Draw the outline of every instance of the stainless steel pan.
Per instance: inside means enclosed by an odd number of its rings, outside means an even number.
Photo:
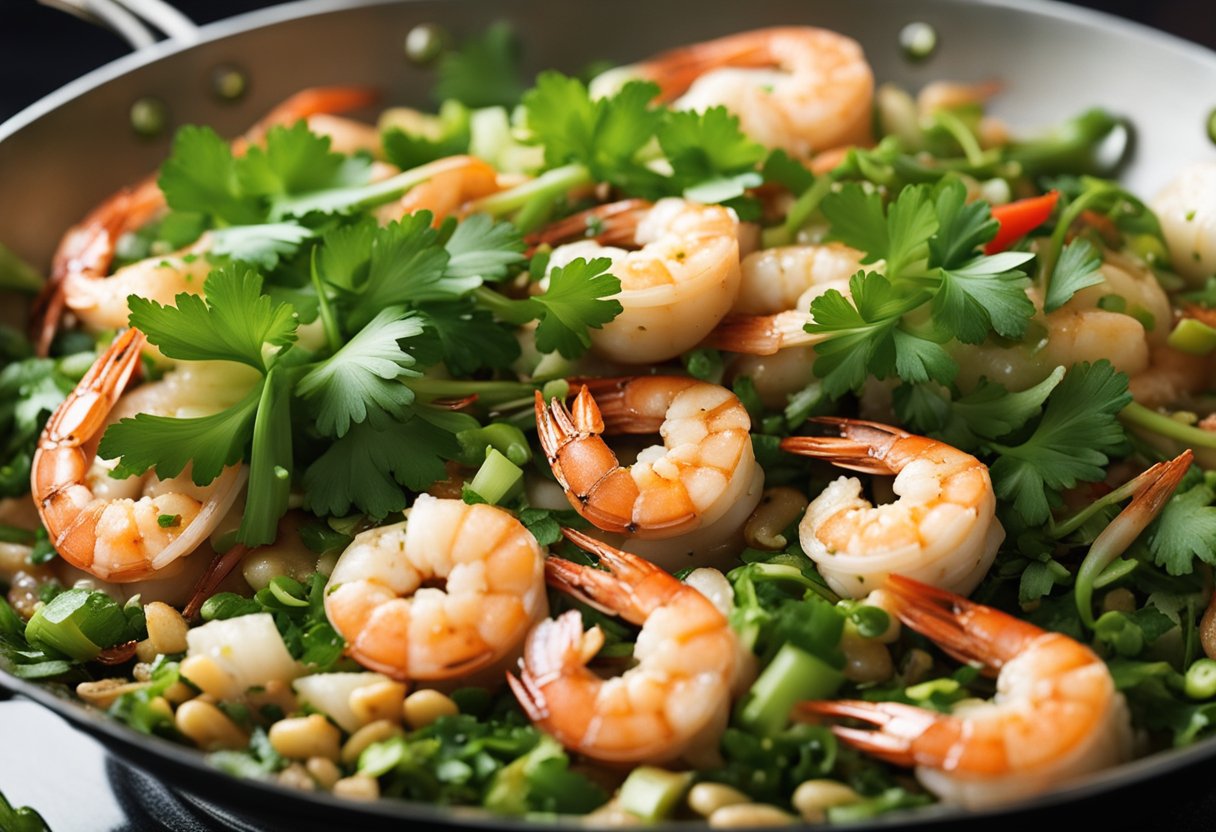
[[[406,32],[419,23],[437,22],[456,34],[476,32],[493,20],[509,19],[522,37],[528,71],[550,66],[575,70],[600,57],[627,62],[669,46],[759,26],[783,23],[815,24],[847,33],[862,42],[878,78],[914,88],[932,79],[1002,79],[1007,85],[994,110],[1020,130],[1047,125],[1097,104],[1129,117],[1136,140],[1123,177],[1138,192],[1151,195],[1186,162],[1216,156],[1205,126],[1216,103],[1216,54],[1195,45],[1100,14],[1048,3],[1011,0],[835,0],[616,0],[610,3],[579,0],[309,0],[234,18],[196,30],[169,24],[178,37],[149,46],[75,81],[0,126],[0,240],[33,263],[46,265],[62,232],[107,194],[153,170],[165,156],[171,129],[152,141],[135,135],[128,114],[134,101],[152,95],[167,104],[172,124],[205,123],[234,135],[277,102],[302,87],[319,84],[370,84],[382,88],[386,102],[426,103],[430,73],[407,62],[402,46]],[[207,767],[198,753],[159,739],[141,737],[74,701],[0,673],[0,682],[52,708],[132,762],[218,803],[267,813],[298,828],[363,826],[400,826],[404,822],[518,826],[474,812],[390,801],[366,805],[228,777]],[[1048,795],[980,821],[1024,824],[1026,812],[1050,812],[1053,824],[1091,812],[1094,800],[1130,812],[1155,804],[1199,778],[1198,763],[1216,757],[1216,738],[1193,747],[1140,760],[1068,790]],[[899,31],[912,21],[928,22],[938,31],[939,48],[928,61],[911,63],[898,48]],[[241,67],[251,80],[248,94],[235,103],[211,94],[212,73],[224,64]],[[976,816],[938,807],[910,816],[884,816],[877,827],[930,822],[936,827],[977,823]],[[1152,781],[1153,802],[1131,788]]]

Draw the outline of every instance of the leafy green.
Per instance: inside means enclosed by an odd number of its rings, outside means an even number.
[[[259,273],[233,263],[211,273],[204,284],[205,297],[186,293],[177,295],[172,306],[163,306],[157,302],[134,295],[128,297],[131,326],[141,330],[167,357],[183,361],[217,360],[244,363],[260,371],[268,369],[263,345],[286,347],[295,341],[296,322],[293,309],[286,304],[274,304],[271,298],[263,293],[263,279]]]
[[[620,292],[620,281],[608,272],[612,262],[607,258],[598,258],[588,261],[578,257],[563,267],[550,270],[548,290],[530,300],[539,307],[539,322],[536,332],[536,346],[542,352],[557,352],[567,358],[575,358],[583,354],[590,345],[589,329],[599,329],[622,312],[621,302],[610,298]]]
[[[1071,299],[1076,292],[1089,286],[1103,283],[1104,279],[1099,270],[1102,263],[1101,257],[1093,245],[1085,239],[1077,238],[1066,245],[1055,265],[1047,290],[1043,311],[1050,313],[1061,307]]]
[[[1160,515],[1147,532],[1147,543],[1155,563],[1165,568],[1170,575],[1183,575],[1192,573],[1197,559],[1210,565],[1216,564],[1216,549],[1212,546],[1216,536],[1216,506],[1211,505],[1216,498],[1216,488],[1206,479],[1188,490],[1178,492],[1167,502]]]
[[[521,77],[518,41],[510,25],[501,22],[490,26],[484,32],[465,41],[458,49],[445,53],[439,60],[433,95],[440,101],[452,99],[471,107],[512,106],[518,103],[524,87]]]
[[[439,159],[468,152],[471,137],[469,109],[458,101],[451,99],[441,105],[438,115],[432,118],[425,117],[416,133],[395,125],[382,129],[381,138],[385,158],[402,170],[408,170]]]
[[[1081,482],[1102,480],[1109,457],[1126,443],[1125,432],[1115,416],[1132,399],[1127,390],[1127,378],[1113,368],[1109,362],[1102,360],[1092,365],[1085,363],[1072,367],[1048,399],[1041,418],[1028,438],[1016,444],[989,443],[1001,455],[990,469],[998,497],[1012,503],[1015,510],[1031,525],[1046,522],[1053,505],[1058,504],[1060,492]]]
[[[401,307],[390,307],[382,311],[332,356],[314,367],[300,379],[296,389],[301,397],[313,403],[317,417],[317,428],[323,434],[340,438],[346,434],[352,424],[367,422],[378,429],[392,420],[406,418],[414,398],[413,390],[398,382],[402,377],[421,375],[414,367],[416,359],[400,345],[424,332],[423,320],[418,316],[407,313]]]
[[[0,828],[10,832],[50,832],[50,828],[38,812],[28,806],[16,807],[11,805],[1,792],[0,794]]]
[[[672,168],[671,188],[682,191],[711,182],[723,180],[749,173],[749,178],[739,180],[739,194],[743,185],[759,185],[763,178],[756,171],[756,165],[765,158],[766,152],[762,146],[746,136],[739,127],[739,119],[724,107],[718,105],[699,113],[691,111],[675,111],[670,113],[657,134],[659,144]]]

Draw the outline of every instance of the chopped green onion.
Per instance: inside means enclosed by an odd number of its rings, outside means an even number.
[[[1193,663],[1185,674],[1185,694],[1194,699],[1209,699],[1216,695],[1216,662],[1208,658],[1202,658]]]
[[[1216,350],[1216,329],[1198,320],[1191,318],[1182,318],[1166,340],[1169,346],[1180,351],[1196,355],[1206,355]]]
[[[616,800],[620,808],[646,821],[658,821],[668,817],[692,783],[692,772],[673,772],[650,766],[640,766],[632,771],[622,785]]]
[[[461,447],[461,461],[470,466],[485,458],[487,449],[492,448],[502,453],[514,464],[521,466],[531,461],[532,456],[531,449],[525,436],[519,428],[506,422],[494,422],[486,426],[464,430],[457,433],[456,437]]]
[[[522,482],[523,473],[522,469],[493,447],[487,446],[485,454],[485,460],[469,485],[469,489],[488,503],[496,505]]]
[[[844,680],[843,673],[817,657],[787,642],[782,646],[742,700],[738,712],[739,722],[745,727],[762,735],[772,735],[788,725],[790,713],[795,704],[801,701],[826,698],[832,695]]]
[[[271,595],[283,605],[289,607],[307,607],[309,604],[308,600],[299,597],[291,591],[297,588],[303,594],[303,586],[288,578],[280,576],[272,579],[268,585]]]
[[[157,521],[158,526],[162,528],[180,527],[182,518],[180,514],[168,515],[170,514],[163,514],[158,516]]]

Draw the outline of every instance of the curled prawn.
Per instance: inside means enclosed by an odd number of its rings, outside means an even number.
[[[199,547],[223,518],[244,484],[245,470],[239,466],[228,466],[209,486],[196,486],[184,475],[164,482],[150,475],[142,483],[142,494],[119,496],[111,494],[113,480],[94,470],[97,442],[124,389],[138,369],[145,338],[138,330],[130,329],[121,334],[98,359],[48,421],[38,443],[32,463],[31,490],[40,518],[57,552],[66,562],[110,582],[131,582],[168,574],[167,568]],[[161,523],[166,516],[174,522]]]
[[[705,595],[645,560],[613,548],[582,533],[563,528],[566,537],[598,558],[601,570],[555,557],[545,561],[545,573],[551,585],[641,627],[632,655],[636,663],[619,677],[604,679],[586,667],[603,644],[603,633],[597,626],[584,632],[580,613],[573,610],[539,623],[528,636],[518,676],[508,675],[508,682],[528,717],[566,747],[597,760],[615,763],[660,763],[715,747],[727,722],[732,686],[740,667],[738,642],[725,616]]]
[[[549,268],[566,267],[573,259],[607,257],[612,260],[611,273],[621,281],[621,290],[615,297],[623,311],[612,321],[590,332],[592,348],[606,359],[628,364],[647,364],[671,359],[699,343],[729,311],[739,291],[739,223],[733,211],[720,206],[702,205],[668,197],[652,204],[637,199],[598,207],[565,220],[533,238],[533,243],[552,243],[584,234],[590,226],[601,229],[593,238],[556,246],[550,255]]]
[[[125,309],[127,294],[147,292],[149,297],[169,300],[181,291],[200,292],[202,280],[194,280],[196,269],[207,269],[206,261],[198,257],[199,266],[189,266],[179,274],[175,264],[162,265],[164,258],[156,257],[125,267],[124,283],[114,285],[113,297],[98,297],[107,293],[92,283],[106,279],[116,254],[116,245],[122,236],[147,224],[165,209],[165,198],[153,176],[130,188],[124,188],[101,203],[65,235],[53,257],[50,277],[35,300],[30,333],[40,355],[46,355],[64,314],[69,310],[97,329],[115,326],[113,306],[118,303]],[[288,123],[322,112],[338,112],[367,106],[375,100],[375,92],[361,87],[327,87],[301,91],[278,106],[233,144],[234,152],[242,152],[252,143],[260,141],[271,126]],[[93,320],[95,311],[101,315]]]
[[[325,589],[325,608],[330,621],[349,644],[348,653],[364,667],[399,679],[432,680],[466,679],[474,672],[501,682],[501,672],[520,655],[526,632],[548,612],[544,578],[544,554],[531,533],[508,512],[486,504],[468,505],[461,500],[436,498],[420,494],[404,522],[372,529],[357,536],[340,557]]]
[[[895,475],[893,490],[899,500],[876,507],[862,497],[860,480],[841,476],[810,503],[799,526],[800,543],[833,590],[842,596],[859,598],[884,585],[896,572],[963,594],[971,592],[985,576],[1006,533],[995,515],[995,497],[988,468],[976,458],[939,441],[873,422],[826,417],[815,420],[837,428],[839,437],[790,437],[781,441],[783,451],[824,460],[863,473]]]
[[[746,506],[739,526],[759,501],[764,473],[755,460],[750,439],[750,419],[744,406],[729,389],[686,377],[650,376],[627,378],[588,380],[576,397],[571,410],[556,398],[547,406],[538,391],[535,402],[539,438],[554,473],[572,507],[595,526],[606,531],[644,538],[671,538],[710,525],[741,506]],[[624,467],[602,437],[606,433],[653,434],[660,433],[665,444],[641,450],[634,465]]]
[[[745,32],[670,50],[638,64],[610,72],[593,83],[592,90],[598,93],[627,78],[641,78],[658,83],[663,101],[673,101],[676,108],[701,110],[721,104],[739,117],[744,133],[771,148],[782,148],[799,157],[842,145],[868,143],[871,137],[871,113],[874,90],[873,73],[858,42],[843,35],[816,27],[776,27]]]
[[[894,702],[832,701],[802,703],[795,713],[801,718],[842,717],[875,726],[875,731],[834,725],[832,731],[845,743],[899,766],[915,766],[919,781],[945,801],[978,809],[1046,791],[1059,784],[1117,764],[1131,757],[1131,729],[1129,711],[1104,662],[1090,648],[1063,634],[1046,631],[1010,615],[901,576],[892,576],[886,587],[901,622],[935,642],[958,660],[979,665],[998,676],[995,700],[960,705],[947,714]]]

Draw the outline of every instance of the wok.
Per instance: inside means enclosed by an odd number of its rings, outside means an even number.
[[[62,232],[105,196],[153,170],[167,154],[170,130],[151,140],[135,135],[128,116],[132,101],[151,95],[167,104],[171,125],[200,122],[235,135],[276,103],[299,88],[321,84],[372,84],[382,89],[386,103],[426,104],[431,73],[406,61],[401,43],[417,23],[439,23],[459,37],[479,31],[489,22],[506,18],[522,37],[526,72],[552,66],[573,71],[600,57],[629,62],[667,47],[753,27],[787,23],[820,25],[860,40],[878,78],[915,89],[931,79],[1002,80],[1007,84],[992,109],[1020,131],[1052,124],[1093,105],[1129,116],[1135,137],[1121,176],[1135,191],[1151,195],[1187,162],[1216,156],[1205,126],[1216,99],[1216,53],[1101,14],[1043,2],[939,0],[752,0],[742,3],[707,0],[616,0],[612,4],[548,0],[308,0],[241,16],[200,28],[176,27],[177,37],[151,45],[82,77],[0,125],[0,240],[30,262],[45,267]],[[207,766],[199,753],[158,738],[139,735],[53,689],[33,685],[0,673],[0,683],[46,706],[98,738],[117,755],[207,800],[299,829],[346,827],[356,821],[364,828],[398,827],[404,822],[523,828],[527,822],[491,817],[478,811],[393,801],[358,804],[260,782],[236,780]],[[1027,813],[1049,813],[1053,823],[1089,815],[1100,800],[1105,817],[1116,800],[1128,822],[1200,780],[1199,764],[1216,756],[1216,737],[1191,747],[1141,759],[1066,789],[983,816],[942,807],[885,817],[855,828],[1025,824]],[[938,51],[922,63],[909,62],[898,47],[899,30],[912,20],[928,22],[938,30]],[[211,73],[222,64],[242,67],[250,81],[249,93],[234,103],[211,94]],[[1153,800],[1144,800],[1142,787],[1151,782]]]

